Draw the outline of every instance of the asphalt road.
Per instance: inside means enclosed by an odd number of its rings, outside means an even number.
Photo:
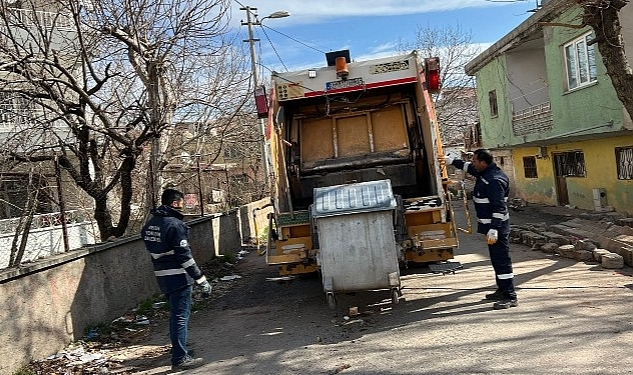
[[[194,313],[190,327],[190,341],[197,355],[209,361],[205,366],[181,373],[194,374],[382,374],[633,374],[633,280],[630,267],[620,270],[606,270],[596,263],[584,263],[532,250],[528,246],[511,244],[511,252],[515,270],[519,307],[496,311],[483,295],[494,290],[494,278],[483,235],[462,235],[455,260],[464,266],[454,274],[433,274],[425,266],[402,271],[403,296],[399,304],[391,305],[388,291],[360,292],[353,295],[339,295],[336,310],[329,309],[318,277],[304,278],[284,283],[265,281],[277,275],[275,268],[266,266],[264,259],[251,252],[238,265],[236,271],[241,276],[223,296],[213,300],[212,308]],[[144,358],[143,374],[170,374],[167,355],[155,358]],[[565,220],[527,210],[511,213],[513,223]],[[151,347],[167,344],[167,327],[156,327],[155,334],[139,346]],[[359,316],[348,316],[350,306],[358,308]]]

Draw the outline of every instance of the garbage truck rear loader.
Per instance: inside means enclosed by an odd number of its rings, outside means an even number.
[[[438,126],[431,93],[439,89],[439,63],[437,58],[421,59],[415,51],[409,54],[352,63],[348,50],[326,53],[327,67],[274,74],[267,134],[271,170],[274,212],[270,217],[266,262],[279,267],[280,276],[320,271],[328,302],[333,303],[334,292],[387,288],[392,290],[394,303],[399,292],[399,266],[410,262],[441,263],[453,258],[458,241],[447,192],[447,178]]]

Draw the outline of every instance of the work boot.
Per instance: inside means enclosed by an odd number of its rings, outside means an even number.
[[[204,365],[204,359],[202,358],[195,358],[188,355],[187,355],[177,364],[172,365],[171,369],[174,370],[180,370],[191,369],[199,367],[203,365]]]
[[[517,307],[518,305],[518,301],[515,296],[513,299],[505,298],[498,301],[493,304],[493,308],[496,310],[504,309],[508,309],[511,307]]]
[[[497,289],[494,293],[487,294],[485,295],[485,299],[488,300],[499,301],[504,299],[504,293],[501,289]]]

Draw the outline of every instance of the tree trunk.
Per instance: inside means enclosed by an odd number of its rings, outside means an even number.
[[[633,73],[625,53],[624,45],[624,41],[621,34],[621,26],[619,18],[619,11],[629,2],[622,0],[615,0],[613,1],[582,1],[578,2],[584,7],[583,23],[593,28],[596,36],[596,40],[602,59],[619,99],[623,104],[628,113],[633,117]]]

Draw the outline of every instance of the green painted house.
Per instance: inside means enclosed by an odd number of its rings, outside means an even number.
[[[629,215],[633,214],[633,122],[616,95],[596,45],[592,44],[594,36],[591,28],[574,28],[566,25],[579,25],[581,10],[565,0],[550,0],[530,17],[466,65],[466,73],[476,77],[481,139],[484,147],[491,149],[497,161],[512,179],[512,196],[533,203],[552,205],[571,205],[579,208],[603,211],[613,210]],[[627,4],[620,14],[624,40],[628,42],[627,55],[633,58],[633,6]]]

